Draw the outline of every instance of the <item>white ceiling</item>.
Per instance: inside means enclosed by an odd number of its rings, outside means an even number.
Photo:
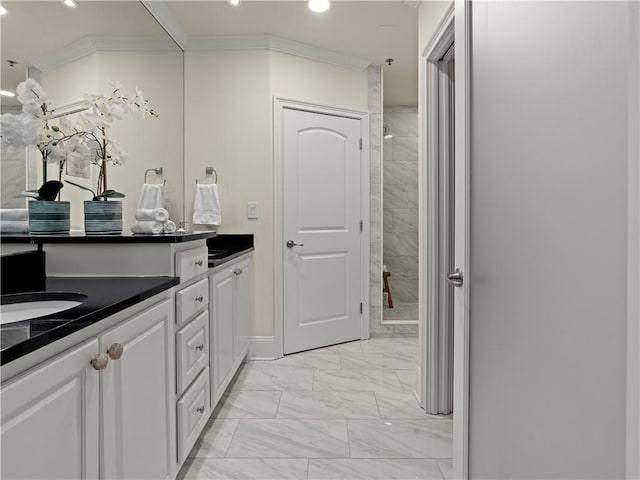
[[[375,64],[384,66],[384,105],[417,105],[418,96],[418,8],[406,6],[402,0],[382,1],[357,1],[333,0],[329,10],[321,14],[310,12],[305,1],[243,1],[239,7],[232,7],[225,0],[214,1],[170,0],[165,3],[186,35],[272,34],[315,46],[371,60]],[[393,66],[389,67],[384,61],[388,58],[394,58]]]
[[[322,48],[367,59],[384,68],[384,105],[417,105],[418,57],[417,45],[418,9],[404,5],[402,0],[380,1],[359,1],[333,0],[329,11],[319,14],[309,11],[304,0],[274,1],[243,1],[239,7],[232,7],[224,0],[170,0],[164,2],[186,35],[272,34]],[[75,9],[66,8],[60,0],[46,1],[2,0],[9,13],[0,18],[1,48],[0,89],[11,90],[24,78],[27,65],[88,35],[141,36],[157,36],[165,33],[139,1],[97,1],[79,0],[80,6]],[[6,60],[17,60],[18,66],[10,68]],[[384,61],[390,57],[395,60],[390,68]],[[6,97],[1,97],[3,106],[7,104]]]

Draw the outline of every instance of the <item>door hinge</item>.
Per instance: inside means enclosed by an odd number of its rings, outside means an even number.
[[[359,226],[360,230],[360,232],[363,232],[363,220],[360,220]]]
[[[361,301],[360,306],[360,314],[363,314],[363,304]]]
[[[363,150],[363,140],[361,137],[359,140],[359,149],[362,150]]]

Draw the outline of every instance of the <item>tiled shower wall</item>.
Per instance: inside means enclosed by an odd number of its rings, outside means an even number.
[[[383,312],[382,299],[382,238],[383,232],[382,197],[382,168],[383,160],[381,139],[383,118],[382,111],[382,98],[383,86],[382,69],[378,66],[373,66],[368,68],[368,104],[370,115],[370,248],[371,252],[370,265],[370,337],[417,336],[417,325],[395,325],[382,323]],[[401,123],[412,115],[411,128],[416,141],[415,166],[415,208],[417,212],[417,108],[403,109],[400,113],[410,115],[399,119]],[[416,212],[415,240],[416,238],[415,253],[417,259],[417,215]],[[415,268],[416,276],[416,313],[417,311],[417,260]],[[409,137],[409,122],[404,136]]]
[[[383,327],[382,322],[382,227],[382,185],[381,181],[382,163],[382,148],[381,144],[382,122],[382,70],[380,66],[370,66],[368,70],[368,107],[370,115],[370,334],[377,337]]]
[[[389,279],[390,287],[395,305],[394,309],[385,308],[383,315],[385,320],[418,320],[418,237],[419,217],[418,204],[419,200],[418,185],[418,115],[416,107],[391,107],[384,109],[383,123],[389,126],[393,138],[384,139],[383,156],[383,261],[391,275]]]
[[[26,189],[26,174],[25,149],[20,149],[9,153],[3,145],[0,155],[0,190],[1,194],[0,199],[0,208],[26,208],[26,203],[25,198],[20,196],[20,192]],[[19,114],[22,108],[12,109],[3,108],[1,113]]]

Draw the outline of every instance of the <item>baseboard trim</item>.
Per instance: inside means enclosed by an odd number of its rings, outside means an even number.
[[[250,338],[249,360],[273,360],[276,358],[275,353],[275,336],[254,336]]]

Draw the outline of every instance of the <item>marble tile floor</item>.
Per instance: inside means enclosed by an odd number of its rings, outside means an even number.
[[[427,415],[418,406],[414,393],[417,338],[373,338],[287,356],[276,361],[255,361],[244,364],[220,402],[178,477],[181,480],[238,479],[249,480],[328,480],[447,480],[451,478],[452,434],[452,418]]]

